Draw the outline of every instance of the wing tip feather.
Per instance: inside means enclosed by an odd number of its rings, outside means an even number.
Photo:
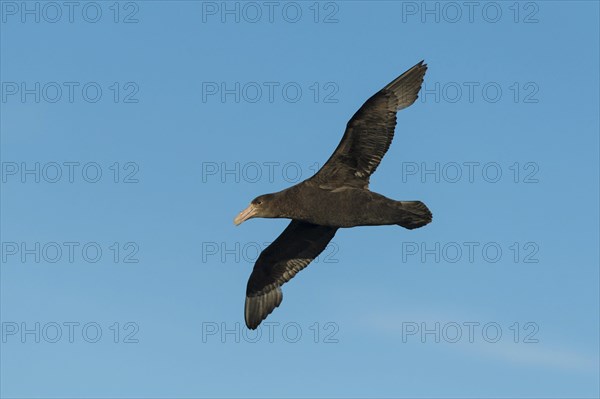
[[[383,90],[393,93],[396,99],[396,112],[405,108],[413,104],[417,99],[428,67],[424,60],[421,61],[388,84]]]
[[[245,322],[247,327],[252,330],[255,330],[260,324],[264,320],[281,304],[283,297],[282,291],[280,285],[265,293],[252,296],[246,296],[245,307]]]

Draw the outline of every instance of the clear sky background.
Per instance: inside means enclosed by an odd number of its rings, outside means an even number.
[[[464,2],[229,2],[171,1],[45,3],[1,1],[1,283],[1,396],[14,398],[197,397],[599,397],[599,213],[599,5],[595,1]],[[368,97],[423,58],[429,66],[420,100],[399,114],[395,140],[371,182],[371,189],[394,199],[423,200],[435,214],[432,224],[412,232],[396,226],[340,230],[324,254],[283,288],[284,301],[257,333],[246,330],[243,321],[244,289],[258,251],[280,234],[288,221],[256,219],[235,228],[232,218],[259,194],[278,191],[311,175],[337,146],[348,119]]]

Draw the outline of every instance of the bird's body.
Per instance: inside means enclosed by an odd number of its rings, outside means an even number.
[[[424,225],[430,221],[431,215],[425,209],[421,209],[422,203],[418,201],[396,201],[367,189],[344,185],[336,186],[322,186],[309,179],[275,194],[282,213],[277,216],[325,226],[346,228],[360,226],[391,225],[397,224],[409,228],[414,225]]]
[[[421,201],[396,201],[369,190],[369,178],[376,169],[390,146],[394,135],[397,111],[410,106],[417,98],[427,66],[421,61],[367,100],[348,122],[343,138],[331,157],[314,176],[296,185],[276,193],[259,196],[234,219],[236,225],[254,217],[275,218],[287,218],[293,220],[278,238],[262,252],[257,260],[247,285],[245,309],[245,319],[247,327],[254,329],[281,303],[282,297],[281,285],[290,280],[324,250],[339,228],[346,228],[358,226],[397,225],[410,229],[421,227],[429,223],[433,217],[428,208]]]

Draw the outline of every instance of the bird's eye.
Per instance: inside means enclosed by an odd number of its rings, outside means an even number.
[[[257,205],[261,205],[262,203],[262,201],[258,200],[257,203]]]

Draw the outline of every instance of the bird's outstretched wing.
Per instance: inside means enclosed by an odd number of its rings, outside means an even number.
[[[248,328],[255,329],[282,301],[282,296],[281,286],[292,278],[305,267],[324,250],[337,231],[336,227],[322,226],[293,220],[277,239],[262,252],[256,262],[248,282],[247,287],[245,306],[245,321]]]
[[[391,82],[365,102],[348,122],[343,138],[330,158],[316,174],[311,178],[313,181],[326,183],[335,182],[346,185],[364,188],[368,186],[370,176],[375,171],[391,144],[396,123],[396,112],[413,104],[416,100],[428,66],[422,61]]]

